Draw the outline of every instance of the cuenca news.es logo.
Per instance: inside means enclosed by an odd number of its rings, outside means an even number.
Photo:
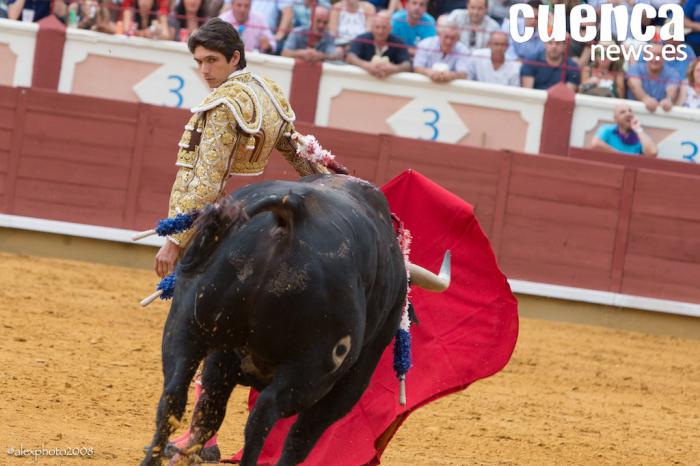
[[[614,61],[619,59],[639,61],[664,60],[687,60],[687,46],[684,42],[684,9],[678,4],[664,4],[657,10],[647,3],[637,3],[630,10],[627,5],[614,5],[610,3],[601,5],[598,14],[592,5],[582,4],[573,7],[569,15],[571,39],[580,42],[590,42],[597,39],[598,43],[591,45],[591,54],[595,57],[602,57]],[[542,42],[567,40],[565,4],[556,4],[550,18],[550,5],[541,5],[538,9],[535,29],[534,25],[535,13],[529,4],[514,4],[510,10],[510,34],[514,41],[521,43],[531,40],[536,30]],[[644,15],[647,19],[662,18],[666,20],[658,31],[658,39],[664,42],[659,54],[652,42],[656,38],[657,28],[642,25]],[[521,17],[525,22],[525,27],[520,27],[518,23]],[[617,32],[615,39],[613,35],[613,23]],[[626,46],[619,45],[626,41]],[[528,25],[529,18],[532,25]]]

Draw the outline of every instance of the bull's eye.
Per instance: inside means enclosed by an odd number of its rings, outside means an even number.
[[[347,349],[345,345],[339,344],[341,345],[336,346],[335,351],[336,356],[338,357],[342,357],[347,351]]]

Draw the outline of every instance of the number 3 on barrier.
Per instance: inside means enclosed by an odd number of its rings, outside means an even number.
[[[690,153],[682,156],[684,160],[685,159],[691,162],[692,163],[698,163],[695,159],[699,151],[698,145],[696,143],[689,141],[685,141],[681,143],[681,146],[690,146]]]
[[[183,88],[185,84],[184,80],[181,76],[177,75],[170,75],[166,78],[169,80],[173,80],[177,83],[176,87],[168,89],[170,93],[174,93],[177,97],[177,103],[174,107],[181,108],[184,99],[180,92]]]
[[[422,109],[423,114],[424,113],[432,114],[433,118],[432,121],[425,122],[423,123],[434,131],[430,140],[437,140],[439,134],[439,130],[436,125],[440,119],[440,113],[436,109],[432,108],[426,108]]]

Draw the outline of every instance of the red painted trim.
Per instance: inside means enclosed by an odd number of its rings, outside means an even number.
[[[60,76],[63,53],[66,35],[66,27],[53,14],[38,22],[39,28],[35,49],[33,68],[32,87],[34,87],[57,90]]]
[[[540,141],[540,153],[559,155],[566,156],[568,153],[570,136],[575,103],[575,93],[562,82],[548,89],[547,100],[545,104]]]
[[[293,70],[290,93],[290,102],[295,112],[297,120],[302,122],[315,123],[315,118],[321,77],[323,69],[322,64],[318,62],[314,63],[307,62],[296,58]]]

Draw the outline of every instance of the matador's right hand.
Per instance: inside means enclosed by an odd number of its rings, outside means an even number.
[[[174,269],[180,253],[180,246],[169,240],[166,240],[165,244],[160,249],[156,255],[155,260],[154,269],[157,275],[162,278],[171,273]]]

